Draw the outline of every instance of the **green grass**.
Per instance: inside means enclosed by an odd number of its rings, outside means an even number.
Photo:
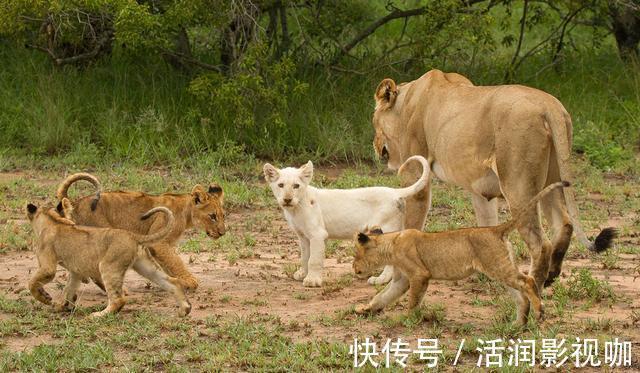
[[[283,335],[283,326],[279,319],[258,314],[222,320],[212,317],[201,322],[165,316],[149,312],[139,312],[96,320],[80,315],[64,317],[25,302],[12,301],[0,294],[0,309],[12,316],[7,320],[1,321],[0,337],[29,336],[46,330],[53,337],[24,352],[0,351],[0,371],[24,370],[69,371],[104,369],[129,370],[189,370],[193,369],[222,370],[275,370],[285,366],[295,369],[327,370],[348,368],[347,344],[320,341],[297,343]],[[12,329],[6,325],[16,325]]]
[[[361,165],[373,161],[371,117],[373,91],[382,77],[391,76],[400,81],[418,78],[428,67],[418,67],[402,73],[389,69],[365,76],[342,74],[332,75],[324,70],[310,71],[297,78],[309,84],[307,91],[289,96],[282,129],[274,127],[263,118],[257,118],[254,127],[240,129],[216,116],[216,107],[209,107],[210,114],[202,112],[196,99],[187,90],[191,77],[176,72],[162,62],[143,59],[134,61],[116,56],[83,69],[70,67],[56,68],[39,52],[28,51],[7,43],[0,50],[0,83],[4,88],[0,94],[0,144],[3,149],[0,159],[0,169],[11,169],[28,160],[51,165],[107,165],[116,169],[122,164],[146,165],[171,164],[173,168],[217,169],[224,165],[244,164],[255,156],[280,159],[298,163],[310,159],[316,162],[348,162]],[[572,68],[550,69],[539,75],[533,74],[547,63],[544,56],[532,58],[517,75],[517,81],[546,91],[558,97],[572,115],[574,124],[574,151],[581,153],[599,169],[634,173],[637,168],[637,145],[640,138],[640,76],[638,67],[623,65],[612,50],[575,51],[567,56],[564,65]],[[507,63],[504,57],[479,62],[473,67],[449,61],[446,65],[433,67],[465,73],[477,84],[501,84],[496,65]],[[359,183],[357,175],[336,186],[343,187]],[[46,155],[51,160],[41,162]]]

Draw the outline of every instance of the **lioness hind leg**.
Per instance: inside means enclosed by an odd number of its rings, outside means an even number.
[[[176,299],[177,304],[180,309],[179,313],[181,316],[185,316],[189,314],[191,310],[191,305],[187,299],[179,280],[173,277],[168,276],[166,273],[159,269],[153,261],[145,255],[140,255],[135,261],[133,265],[134,270],[141,275],[159,286],[164,290],[173,293]]]
[[[550,286],[561,273],[562,262],[570,244],[571,236],[573,232],[573,226],[565,205],[565,202],[562,190],[555,190],[541,200],[541,204],[543,212],[552,229],[552,247],[551,260],[547,278],[544,284],[545,287]]]
[[[122,287],[125,273],[128,268],[117,262],[103,261],[99,263],[99,268],[108,299],[108,304],[106,308],[101,311],[92,313],[91,316],[96,317],[101,317],[113,313],[119,312],[126,303],[123,293]]]
[[[164,270],[171,276],[177,278],[183,288],[190,290],[195,290],[198,286],[198,281],[188,269],[182,260],[177,254],[174,248],[169,245],[160,243],[152,246],[152,252],[153,256]]]

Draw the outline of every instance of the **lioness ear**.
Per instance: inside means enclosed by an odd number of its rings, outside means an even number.
[[[206,200],[206,193],[204,188],[199,184],[198,184],[193,187],[191,194],[193,198],[195,204],[197,204],[201,203]]]
[[[306,184],[310,183],[313,176],[313,163],[309,160],[307,163],[299,168],[299,170],[301,173],[301,177]]]
[[[277,180],[279,176],[279,170],[275,167],[269,163],[266,163],[263,167],[263,171],[265,178],[266,182],[273,182]]]
[[[382,80],[378,86],[375,93],[374,98],[376,102],[376,110],[387,110],[391,108],[395,103],[398,93],[397,85],[392,79],[388,78]]]
[[[370,239],[367,235],[363,233],[359,233],[357,238],[358,242],[362,245],[366,244]]]

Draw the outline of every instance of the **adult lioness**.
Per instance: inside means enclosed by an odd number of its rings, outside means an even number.
[[[572,137],[572,123],[569,115],[561,103],[554,97],[537,89],[516,85],[490,86],[475,86],[462,75],[433,70],[416,80],[398,85],[392,79],[384,79],[379,85],[374,96],[376,107],[373,117],[375,152],[386,161],[390,169],[395,169],[409,156],[422,155],[432,162],[432,170],[439,179],[460,186],[471,193],[478,226],[498,225],[496,197],[504,196],[513,213],[519,211],[545,186],[561,180],[572,181],[569,162]],[[574,230],[580,242],[594,251],[602,251],[609,247],[615,234],[615,230],[603,230],[593,243],[589,242],[580,226],[572,190],[553,191],[540,202],[543,211],[553,230],[553,245],[544,237],[537,209],[530,211],[518,229],[529,248],[532,257],[530,273],[535,279],[538,287],[550,284],[560,274],[562,261]],[[430,205],[429,184],[420,198],[408,200],[405,227],[421,229]]]
[[[139,192],[125,191],[101,192],[98,180],[92,175],[85,173],[72,174],[65,179],[58,189],[56,195],[59,201],[67,197],[69,187],[77,181],[84,180],[93,184],[97,190],[96,195],[82,197],[72,202],[73,212],[69,218],[80,225],[126,229],[139,234],[148,234],[156,231],[165,225],[164,216],[156,215],[146,220],[139,220],[140,215],[154,207],[165,206],[171,210],[175,217],[175,223],[171,232],[164,239],[150,245],[151,253],[168,274],[179,279],[185,289],[195,289],[198,285],[196,278],[191,274],[175,251],[175,246],[186,229],[193,227],[204,230],[208,236],[216,239],[225,233],[223,202],[223,189],[214,183],[207,190],[200,185],[194,186],[190,194],[171,194],[151,195]],[[58,211],[63,212],[59,203]]]

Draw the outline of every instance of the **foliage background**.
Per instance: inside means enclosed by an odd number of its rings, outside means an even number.
[[[0,85],[0,144],[5,154],[32,157],[64,155],[88,163],[101,159],[149,164],[163,163],[188,164],[208,153],[226,157],[249,157],[348,162],[371,160],[373,91],[382,78],[391,77],[398,81],[413,80],[432,68],[463,73],[477,84],[520,83],[540,88],[558,97],[572,114],[575,128],[574,150],[602,169],[635,172],[640,137],[637,53],[638,7],[635,1],[476,1],[446,0],[442,1],[232,0],[72,0],[9,0],[0,5]],[[624,18],[627,33],[621,37],[618,19]]]

